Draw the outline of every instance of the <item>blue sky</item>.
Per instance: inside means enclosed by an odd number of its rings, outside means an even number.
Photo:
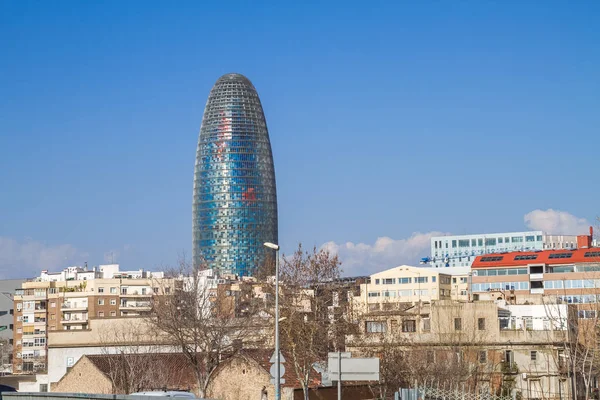
[[[0,1],[0,276],[11,276],[88,261],[92,265],[115,259],[127,268],[157,268],[174,263],[181,252],[190,254],[192,182],[195,151],[204,104],[212,84],[225,72],[242,72],[254,82],[263,103],[274,150],[279,200],[280,242],[285,252],[291,252],[300,240],[307,245],[332,245],[356,272],[416,262],[432,232],[470,233],[518,230],[549,226],[556,230],[577,230],[596,218],[600,193],[597,183],[600,113],[600,1],[537,1],[308,2],[158,2],[154,1],[56,2]],[[525,222],[524,216],[536,209],[546,212],[541,223]],[[382,253],[377,238],[393,246]]]

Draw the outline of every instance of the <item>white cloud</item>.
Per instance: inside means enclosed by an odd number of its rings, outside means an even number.
[[[403,239],[394,239],[387,237],[379,237],[373,244],[357,243],[347,242],[343,244],[338,244],[332,241],[324,244],[320,247],[340,256],[344,273],[346,276],[358,275],[368,275],[372,273],[404,264],[411,265],[418,265],[421,257],[429,256],[430,250],[430,238],[434,236],[440,236],[445,234],[440,232],[417,233],[412,234],[409,238]]]
[[[549,234],[581,235],[589,232],[589,227],[593,225],[584,218],[580,218],[573,215],[568,212],[550,209],[544,210],[537,209],[525,215],[524,218],[525,225],[529,228],[535,230],[541,230]]]
[[[59,270],[71,265],[87,256],[86,254],[79,252],[72,244],[65,244],[53,246],[29,239],[21,242],[9,237],[0,237],[0,278],[22,278],[38,276],[41,270]]]

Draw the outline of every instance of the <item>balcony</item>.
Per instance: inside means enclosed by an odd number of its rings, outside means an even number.
[[[121,292],[120,296],[122,297],[133,298],[145,298],[152,297],[152,292],[148,293],[149,292],[143,293],[140,292],[142,291],[128,291],[126,292]]]
[[[60,320],[63,325],[68,324],[87,324],[88,322],[87,316],[86,318],[76,317],[70,317],[72,318]]]
[[[21,334],[24,336],[46,336],[46,331],[44,330],[36,330],[32,332],[25,332],[25,331]]]
[[[85,311],[89,308],[87,304],[77,304],[79,303],[73,304],[67,303],[63,303],[61,306],[61,311]]]
[[[530,280],[533,281],[539,281],[543,280],[544,273],[531,273],[530,276]]]
[[[120,309],[123,310],[150,310],[152,305],[148,302],[128,302],[130,303],[120,304]]]
[[[523,329],[511,330],[507,329],[500,331],[500,339],[514,344],[519,343],[540,343],[563,342],[567,339],[567,330],[531,330]]]
[[[530,288],[530,293],[533,294],[544,294],[544,289],[542,288],[532,288],[531,290]]]

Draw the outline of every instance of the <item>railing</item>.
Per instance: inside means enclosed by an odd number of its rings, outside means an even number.
[[[151,306],[151,304],[146,302],[134,302],[130,303],[123,303],[119,306],[122,308],[150,308]]]
[[[67,319],[62,319],[62,323],[72,323],[87,322],[88,320],[87,318],[75,317],[71,317]]]
[[[415,389],[402,389],[394,394],[394,399],[397,400],[477,400],[512,400],[513,396],[502,396],[489,393],[489,390],[483,390],[476,393],[465,391],[465,388],[459,384],[446,387],[427,387]]]
[[[75,304],[63,303],[61,306],[61,308],[66,309],[87,309],[89,305],[85,304]]]

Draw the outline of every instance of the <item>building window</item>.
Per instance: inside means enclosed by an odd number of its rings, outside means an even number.
[[[484,350],[479,352],[479,362],[482,363],[487,363],[487,352]]]
[[[395,279],[393,278],[387,278],[383,279],[383,285],[388,285],[395,284]],[[144,294],[143,292],[142,294]]]
[[[110,301],[110,305],[116,305],[116,299],[111,299]]]
[[[387,329],[387,325],[385,321],[367,321],[366,324],[366,331],[369,333],[385,333]]]
[[[98,287],[98,293],[104,293],[104,287]]]
[[[436,283],[436,279],[437,281],[436,277],[437,276],[432,276],[432,283]]]
[[[103,316],[104,318],[104,312],[102,311],[98,311],[98,315],[97,313],[98,317],[102,318]]]
[[[378,285],[380,284],[380,279],[375,279],[375,284]],[[166,293],[166,290],[165,291]]]
[[[428,277],[417,277],[416,279],[416,283],[427,283],[428,281]]]
[[[165,287],[164,292],[166,293],[164,294],[169,294],[170,292],[170,287]]]
[[[411,284],[412,280],[412,278],[408,277],[406,278],[398,278],[398,283],[401,284]]]
[[[495,246],[496,244],[496,238],[486,238],[485,241],[485,245],[488,246]]]
[[[530,355],[531,361],[537,361],[537,351],[530,351]]]
[[[416,332],[416,321],[414,320],[404,320],[402,323],[402,332]]]
[[[50,306],[51,308],[55,308],[56,306],[56,302],[50,302]]]
[[[116,315],[116,311],[111,311],[111,317],[115,317]]]
[[[485,330],[485,318],[478,318],[478,330]]]
[[[110,293],[113,294],[117,294],[117,288],[115,287],[111,287],[110,289]]]
[[[428,364],[431,364],[435,362],[435,354],[433,350],[427,350],[426,355],[426,359]]]
[[[158,287],[154,287],[153,290],[154,294],[158,294],[159,290],[159,289]]]
[[[452,248],[456,248],[457,246],[457,240],[452,240]]]
[[[457,278],[452,278],[452,283],[456,284],[457,282]]]
[[[431,323],[430,318],[424,318],[423,321],[423,331],[430,331],[431,327],[430,328]]]
[[[50,316],[50,320],[55,320],[56,318],[55,314],[51,314]]]
[[[525,241],[528,242],[534,242],[535,240],[535,236],[525,236]]]
[[[98,299],[98,305],[104,305],[104,299]]]
[[[462,319],[460,318],[454,318],[454,327],[456,331],[458,331],[462,330]]]

